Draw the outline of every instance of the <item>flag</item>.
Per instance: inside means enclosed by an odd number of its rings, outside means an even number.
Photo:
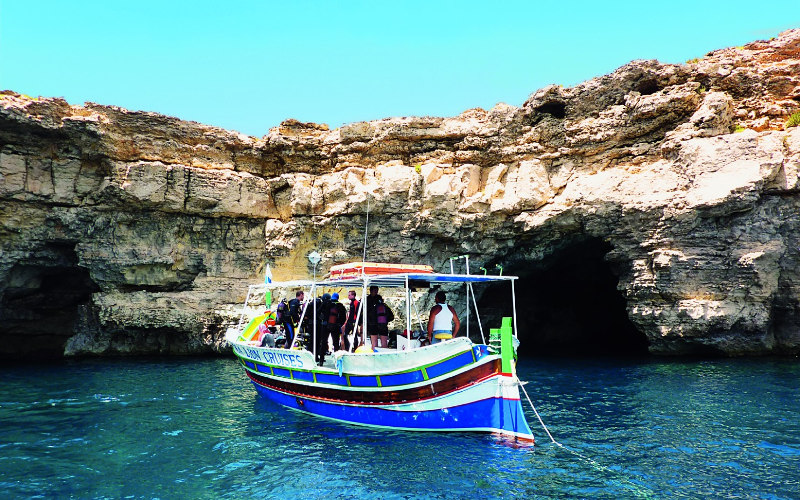
[[[267,264],[265,274],[265,284],[270,284],[272,281],[272,275],[271,270],[269,264]]]
[[[271,284],[272,280],[272,275],[271,270],[269,264],[267,264],[265,274],[264,280],[265,284]],[[271,289],[267,289],[265,293],[265,304],[266,308],[270,308],[272,300]]]

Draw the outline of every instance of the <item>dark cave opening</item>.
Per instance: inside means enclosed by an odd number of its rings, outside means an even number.
[[[650,95],[662,90],[658,83],[655,79],[650,78],[639,81],[635,84],[633,90],[638,91],[642,95]]]
[[[0,357],[9,359],[19,356],[43,355],[49,357],[61,357],[67,338],[74,334],[75,323],[79,313],[79,307],[90,303],[92,294],[100,289],[91,279],[87,270],[77,265],[77,256],[72,245],[49,244],[44,250],[24,264],[17,264],[9,272],[0,303]]]
[[[543,104],[534,109],[541,113],[548,114],[556,118],[561,119],[566,118],[566,104],[561,102],[554,101],[550,101]]]
[[[617,287],[618,279],[604,257],[612,248],[600,239],[589,239],[567,245],[550,256],[538,261],[507,267],[507,274],[520,276],[516,286],[518,325],[520,344],[519,355],[638,356],[647,355],[647,339],[628,319],[625,299]],[[509,302],[509,292],[496,288],[483,295],[483,302],[493,302],[499,306],[498,300]]]

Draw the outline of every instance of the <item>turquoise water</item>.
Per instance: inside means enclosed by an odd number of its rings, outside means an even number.
[[[527,390],[560,447],[551,443],[531,411],[529,421],[539,444],[533,449],[513,449],[479,434],[419,434],[379,431],[347,426],[279,408],[257,396],[234,359],[161,359],[153,360],[100,360],[0,368],[0,489],[4,498],[68,497],[85,498],[279,498],[302,495],[308,498],[636,498],[697,497],[800,498],[800,362],[795,360],[631,361],[568,359],[525,359],[518,370]]]

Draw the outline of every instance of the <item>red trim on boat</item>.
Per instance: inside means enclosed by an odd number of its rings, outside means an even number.
[[[287,380],[278,379],[261,375],[245,370],[249,378],[261,386],[296,396],[305,397],[334,402],[376,405],[396,404],[422,401],[451,393],[483,381],[500,373],[501,369],[501,359],[495,359],[454,376],[434,383],[403,390],[377,391],[346,390],[300,384]]]

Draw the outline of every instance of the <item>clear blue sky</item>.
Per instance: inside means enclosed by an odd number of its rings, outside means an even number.
[[[259,136],[288,118],[329,124],[332,128],[350,122],[411,115],[452,116],[472,107],[490,108],[499,101],[518,106],[534,91],[552,82],[569,86],[608,72],[636,58],[681,63],[715,49],[769,38],[788,28],[800,27],[800,0],[774,1],[709,0],[631,1],[380,1],[153,1],[68,1],[0,0],[0,87],[35,96],[59,96],[76,105],[88,101],[162,113]]]

